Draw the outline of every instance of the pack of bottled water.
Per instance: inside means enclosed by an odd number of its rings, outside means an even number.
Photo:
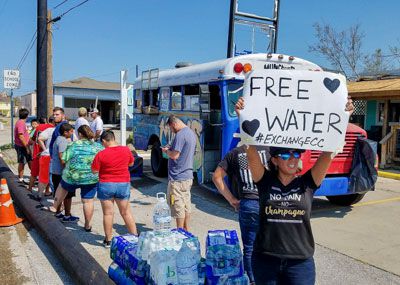
[[[124,267],[124,252],[130,248],[135,247],[137,247],[136,246],[138,242],[138,237],[134,235],[130,234],[119,236],[113,238],[112,241],[110,249],[110,256],[111,258],[116,264],[122,268]]]
[[[114,262],[109,266],[108,270],[108,274],[110,278],[111,279],[118,285],[136,285],[133,280],[126,276],[124,270],[118,266],[119,265]]]
[[[248,281],[242,280],[244,275],[243,260],[238,237],[236,231],[222,230],[214,230],[208,232],[206,243],[206,272],[207,284],[215,285],[218,284],[248,284]],[[245,283],[234,283],[239,281]]]
[[[133,280],[136,285],[143,285],[147,284],[150,279],[150,267],[147,262],[141,259],[137,255],[137,251],[138,247],[136,243],[137,246],[131,247],[124,252],[124,271],[126,276]]]

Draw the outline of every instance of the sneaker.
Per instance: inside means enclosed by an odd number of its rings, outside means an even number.
[[[56,214],[55,213],[55,217],[58,219],[63,219],[64,217],[64,216],[61,212]]]
[[[105,239],[104,238],[103,245],[105,248],[110,248],[111,246],[111,241],[108,241]]]
[[[63,223],[76,222],[80,221],[79,220],[79,217],[74,216],[70,215],[72,216],[64,216],[62,220]]]

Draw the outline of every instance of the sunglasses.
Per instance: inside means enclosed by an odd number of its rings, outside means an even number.
[[[277,157],[279,157],[283,160],[285,161],[290,159],[292,157],[296,159],[297,159],[301,157],[301,153],[294,151],[296,152],[290,152],[278,154]]]

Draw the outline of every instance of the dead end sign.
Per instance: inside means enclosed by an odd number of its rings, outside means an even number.
[[[240,116],[241,138],[243,142],[247,144],[275,146],[326,151],[335,151],[343,145],[347,128],[349,116],[345,109],[348,95],[345,77],[339,74],[324,72],[293,70],[279,70],[272,72],[268,70],[255,70],[248,75],[245,80],[243,95],[245,102],[245,107]]]

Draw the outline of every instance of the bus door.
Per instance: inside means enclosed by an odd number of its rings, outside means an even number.
[[[200,112],[200,118],[203,123],[203,137],[204,139],[202,172],[203,174],[203,183],[212,183],[212,174],[220,161],[221,149],[222,120],[221,115],[221,86],[217,81],[216,83],[204,84],[200,84],[200,96],[199,100]]]
[[[239,97],[241,97],[243,93],[243,81],[235,80],[229,81],[223,81],[223,85],[222,108],[222,121],[223,125],[222,134],[221,158],[223,158],[227,152],[236,147],[239,141],[239,138],[234,138],[234,134],[239,132],[239,125],[237,116],[235,110],[235,105]]]

